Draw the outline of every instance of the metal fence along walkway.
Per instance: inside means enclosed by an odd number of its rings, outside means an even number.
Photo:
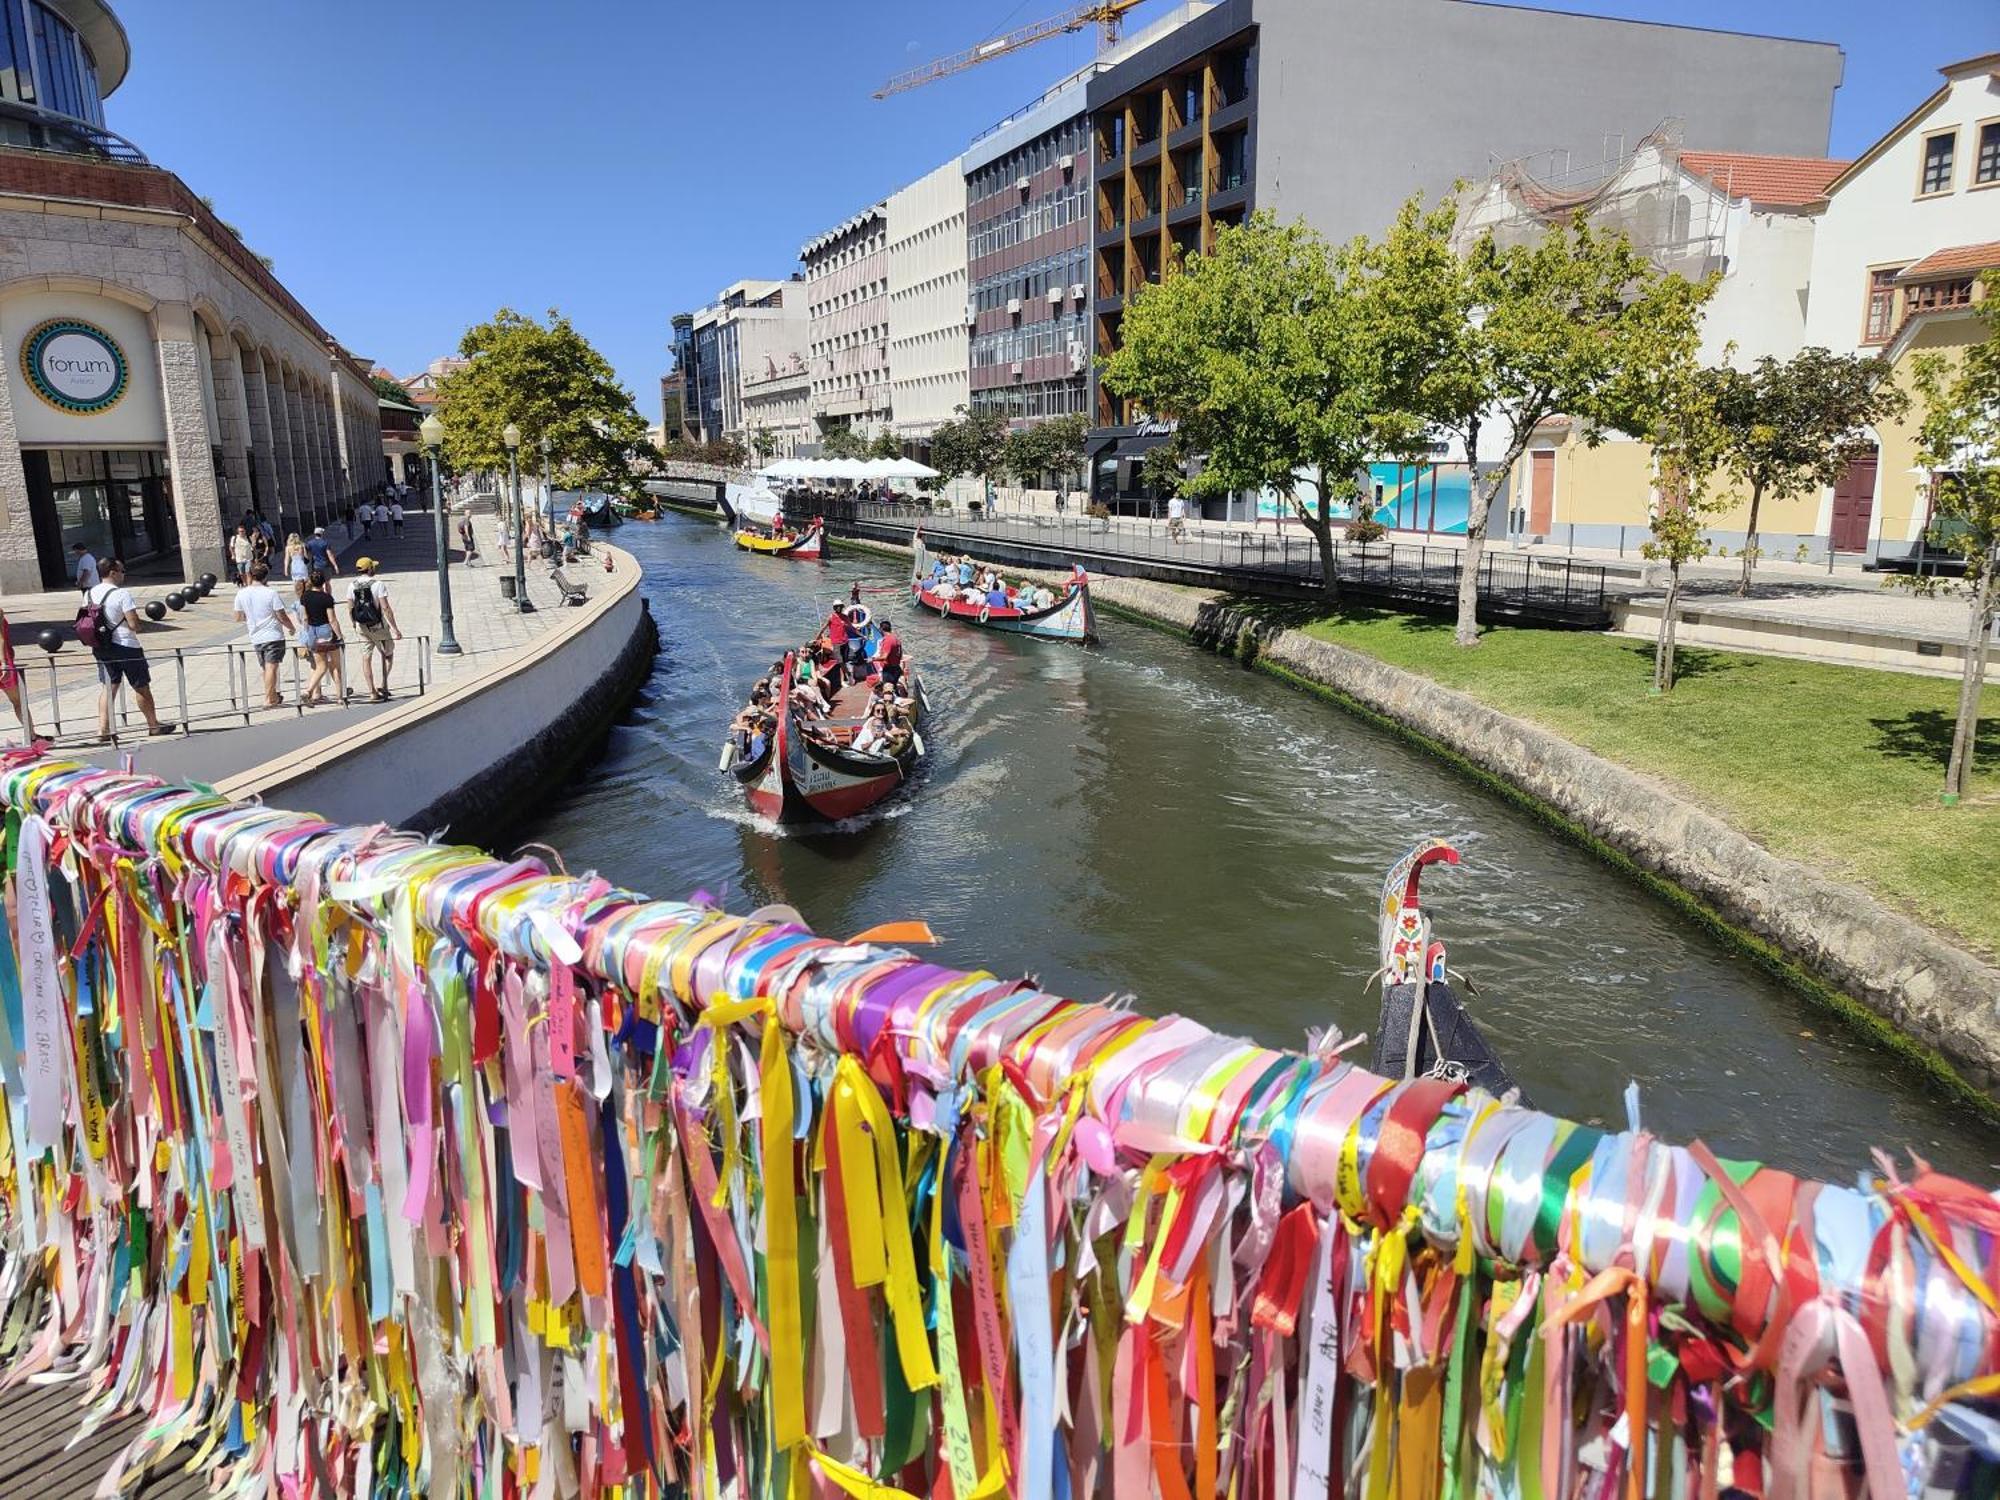
[[[837,498],[788,499],[788,513],[822,516],[833,534],[907,542],[920,524],[933,547],[960,548],[992,561],[1061,568],[1077,562],[1094,571],[1288,597],[1318,588],[1323,568],[1315,539],[1297,532],[1189,527],[1177,538],[1164,523],[1085,517],[1005,517],[936,513],[914,503],[845,500]],[[1571,558],[1488,550],[1480,561],[1478,598],[1481,618],[1600,630],[1610,625],[1605,566]],[[1418,610],[1455,608],[1464,554],[1458,547],[1390,542],[1359,544],[1336,539],[1333,547],[1335,575],[1343,593]]]

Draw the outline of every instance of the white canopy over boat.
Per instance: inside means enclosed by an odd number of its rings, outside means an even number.
[[[892,480],[913,480],[936,477],[939,471],[917,461],[905,458],[860,460],[845,458],[781,459],[760,469],[758,477],[766,482]]]

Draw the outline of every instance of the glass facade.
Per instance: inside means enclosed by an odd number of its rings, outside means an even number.
[[[30,0],[29,8],[36,73],[41,85],[39,103],[42,108],[102,126],[103,114],[94,59],[69,23],[38,0]],[[8,5],[10,0],[0,0],[0,5]]]

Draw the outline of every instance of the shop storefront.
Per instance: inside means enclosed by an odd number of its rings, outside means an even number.
[[[162,573],[178,574],[178,539],[165,452],[139,449],[91,450],[59,449],[24,449],[22,456],[43,584],[58,588],[67,580],[73,544],[81,543],[98,557],[119,556],[141,575],[154,563]]]

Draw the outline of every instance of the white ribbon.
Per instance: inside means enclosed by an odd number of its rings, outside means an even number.
[[[47,864],[48,825],[32,815],[22,820],[17,868],[17,947],[23,969],[24,1024],[26,1029],[27,1143],[31,1156],[61,1146],[66,1046],[63,1040],[62,998],[48,893]],[[141,1046],[139,1037],[125,1039],[128,1046]]]

